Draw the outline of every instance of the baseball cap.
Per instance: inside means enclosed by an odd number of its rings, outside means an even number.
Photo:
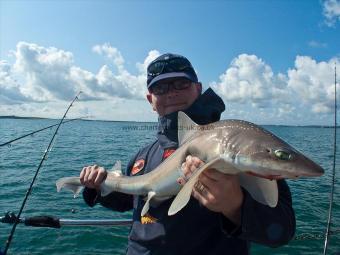
[[[193,68],[189,60],[183,56],[177,54],[167,53],[158,57],[148,65],[147,70],[147,87],[148,89],[159,81],[171,78],[185,78],[190,80],[193,82],[198,82],[198,79],[196,73]]]

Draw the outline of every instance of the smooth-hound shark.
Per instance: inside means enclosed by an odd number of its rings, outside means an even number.
[[[206,169],[213,168],[225,174],[236,174],[239,178],[240,185],[249,192],[254,199],[263,204],[274,207],[278,204],[278,190],[276,180],[287,178],[294,179],[300,177],[312,177],[321,176],[324,172],[323,168],[299,152],[287,143],[270,132],[252,123],[240,120],[224,120],[206,125],[199,125],[195,123],[183,112],[178,112],[178,137],[179,145],[178,149],[154,170],[146,174],[138,176],[128,176],[122,175],[119,161],[101,185],[101,195],[105,196],[114,191],[136,195],[144,195],[147,199],[141,213],[142,217],[147,213],[151,204],[176,196],[169,209],[168,214],[173,215],[182,209],[189,201],[194,185],[198,180],[198,176]],[[183,187],[176,180],[183,175],[181,166],[188,155],[195,156],[203,160],[204,164],[194,172],[188,181]],[[56,184],[58,192],[63,187],[71,189],[76,195],[81,191],[82,186],[78,177],[66,177],[58,180]]]

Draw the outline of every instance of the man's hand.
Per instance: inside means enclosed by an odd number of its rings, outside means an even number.
[[[199,181],[195,185],[192,194],[200,203],[212,211],[221,213],[235,224],[239,226],[241,215],[241,207],[243,200],[243,193],[239,184],[238,177],[235,175],[224,174],[214,169],[206,169],[199,177]],[[178,182],[184,186],[187,178],[188,180],[194,171],[204,164],[200,159],[189,155],[186,160],[182,165],[182,170],[185,178],[179,178]]]
[[[80,183],[89,188],[95,189],[98,191],[100,191],[100,186],[102,182],[106,179],[107,175],[107,171],[102,167],[95,165],[91,166],[88,166],[83,168],[80,174]]]

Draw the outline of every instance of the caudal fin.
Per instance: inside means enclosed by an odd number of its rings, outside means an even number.
[[[82,184],[80,182],[79,177],[65,177],[58,180],[57,180],[56,184],[57,188],[57,192],[60,192],[61,189],[64,188],[71,190],[74,194],[74,198],[77,197],[83,188]]]

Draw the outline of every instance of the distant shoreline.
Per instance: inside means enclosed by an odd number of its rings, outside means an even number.
[[[334,126],[324,125],[283,125],[271,124],[267,124],[263,125],[261,124],[259,125],[265,126],[269,126],[288,127],[298,127],[317,128],[334,128]],[[0,116],[0,119],[22,119],[41,120],[61,120],[59,119],[48,118],[38,117],[24,117],[12,115],[7,115],[9,116]],[[133,122],[134,123],[158,123],[156,122],[146,122],[140,121],[142,122],[136,121],[128,121],[108,120],[96,120],[82,119],[78,119],[81,121],[91,121],[110,122],[129,123]],[[340,128],[340,125],[338,125],[337,128]]]
[[[38,117],[24,117],[12,115],[7,115],[9,116],[0,116],[0,119],[22,119],[39,120],[61,120],[59,119],[50,118]],[[79,118],[80,121],[92,121],[109,122],[116,122],[125,123],[125,122],[129,123],[133,122],[134,123],[158,123],[156,122],[135,121],[128,121],[110,120],[91,120],[83,118]],[[66,119],[69,120],[69,118]]]
[[[13,115],[10,115],[6,116],[0,116],[0,119],[47,119],[49,118],[37,117],[22,117]]]

